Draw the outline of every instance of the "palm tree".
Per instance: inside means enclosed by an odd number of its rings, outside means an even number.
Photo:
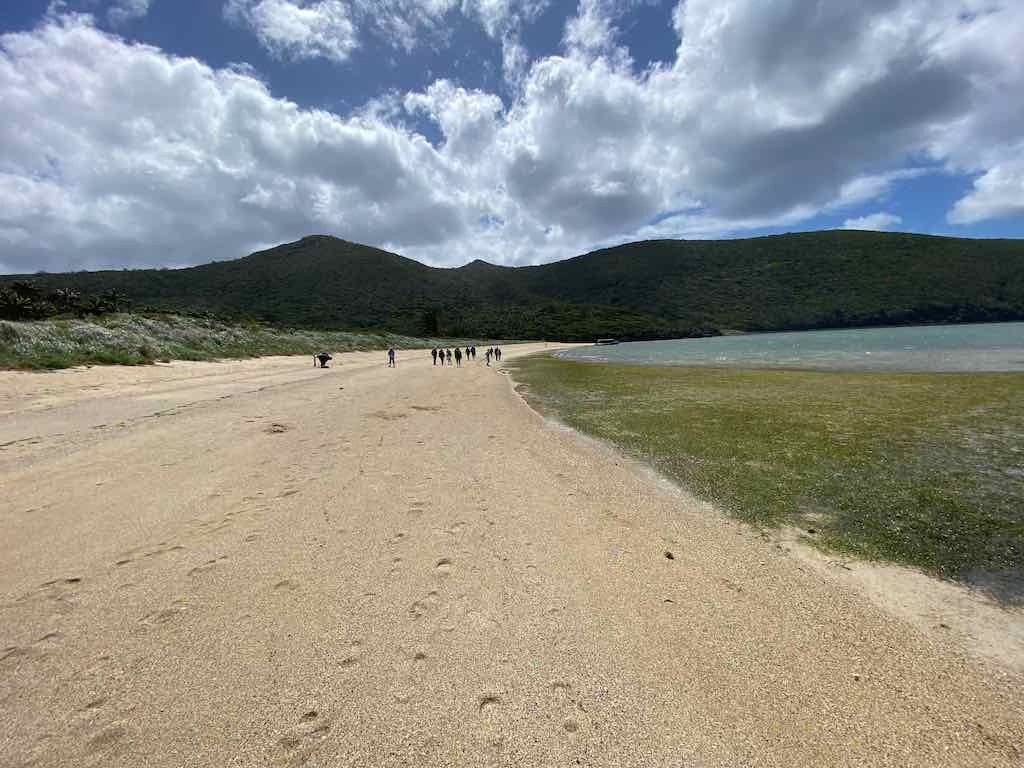
[[[35,283],[25,280],[18,280],[11,283],[9,289],[15,294],[26,299],[30,302],[37,300],[42,297],[42,291]]]
[[[66,312],[75,310],[78,306],[81,297],[79,292],[71,288],[60,288],[55,290],[52,296],[53,303],[62,311]]]
[[[0,317],[10,320],[21,320],[26,319],[32,315],[32,304],[31,300],[15,291],[12,286],[11,288],[4,288],[0,289]]]
[[[127,307],[129,303],[128,297],[116,288],[112,288],[105,292],[100,296],[106,311],[116,313]]]

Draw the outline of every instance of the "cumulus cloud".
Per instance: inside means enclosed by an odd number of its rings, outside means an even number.
[[[819,213],[884,202],[895,186],[925,173],[971,174],[975,185],[948,214],[953,223],[966,223],[1022,213],[1024,117],[1008,94],[1024,92],[1024,65],[1016,47],[1024,35],[1024,5],[996,0],[886,0],[823,4],[813,0],[685,0],[673,15],[680,42],[674,63],[639,72],[615,42],[614,8],[586,1],[573,18],[584,18],[592,7],[609,23],[606,34],[576,32],[561,54],[518,65],[518,87],[510,101],[442,79],[415,93],[391,93],[347,115],[297,107],[241,68],[219,70],[105,33],[80,16],[51,17],[36,29],[0,37],[0,92],[7,114],[0,126],[0,267],[17,269],[157,263],[181,264],[239,255],[251,246],[323,231],[385,247],[434,263],[455,264],[479,257],[506,263],[536,263],[639,237],[712,236],[807,221]],[[505,0],[464,0],[457,12],[473,14],[500,41],[532,7]],[[265,8],[331,9],[331,0],[231,0],[241,14]],[[282,56],[301,56],[303,34],[272,33]],[[435,122],[441,139],[436,145],[406,126],[414,117]],[[359,41],[338,21],[332,45],[340,58]],[[358,14],[345,16],[359,30]]]
[[[263,83],[238,70],[214,70],[196,60],[171,57],[150,46],[131,45],[98,30],[81,17],[69,17],[31,32],[1,38],[0,87],[13,118],[0,123],[0,261],[8,271],[162,263],[181,264],[240,255],[255,244],[294,238],[310,232],[337,232],[365,242],[392,242],[403,248],[461,238],[465,234],[464,205],[443,161],[424,139],[382,122],[301,109],[289,101],[272,97]],[[33,242],[25,242],[22,232],[37,233]]]
[[[107,12],[107,18],[111,24],[118,25],[139,18],[143,17],[149,12],[150,0],[116,0],[109,8]]]
[[[848,219],[843,224],[843,229],[882,231],[891,229],[896,226],[902,223],[902,217],[885,212],[878,212],[861,217]]]
[[[567,22],[564,38],[567,45],[571,48],[579,48],[586,51],[599,52],[609,49],[612,45],[614,40],[614,29],[611,16],[600,0],[580,0],[577,14]]]
[[[278,58],[308,59],[321,57],[343,63],[358,44],[355,25],[348,5],[340,0],[319,0],[311,3],[289,0],[228,0],[224,8],[224,15],[228,20],[250,28],[256,35],[263,47]]]
[[[228,20],[251,30],[270,53],[280,58],[323,58],[342,63],[371,34],[392,47],[408,52],[423,45],[442,46],[447,40],[448,30],[445,20],[449,13],[459,12],[466,18],[481,25],[488,35],[502,43],[507,74],[511,78],[519,77],[524,66],[525,48],[519,43],[519,34],[524,23],[533,18],[546,6],[547,0],[391,0],[225,0],[223,11]]]
[[[974,181],[972,191],[956,203],[953,209],[949,212],[948,219],[952,224],[971,224],[990,219],[1024,215],[1024,142],[1022,142],[1007,160],[999,162]]]

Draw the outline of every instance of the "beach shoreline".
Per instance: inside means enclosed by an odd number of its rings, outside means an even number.
[[[552,426],[515,394],[513,380],[481,362],[441,370],[422,352],[399,352],[397,369],[388,370],[382,353],[346,353],[324,372],[302,357],[0,376],[0,473],[5,491],[0,549],[0,755],[12,765],[564,765],[973,765],[1015,765],[1024,749],[1021,676],[975,662],[953,644],[919,631],[633,462]],[[504,348],[508,358],[558,347],[535,344]]]

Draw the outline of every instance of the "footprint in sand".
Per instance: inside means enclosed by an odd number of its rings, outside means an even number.
[[[24,594],[19,598],[17,602],[35,602],[40,601],[50,603],[52,608],[61,614],[70,613],[77,604],[75,598],[82,578],[77,576],[49,580],[34,590]]]
[[[320,747],[330,732],[330,723],[318,710],[310,710],[299,717],[298,723],[287,730],[277,740],[277,755],[275,763],[290,766],[304,766]]]
[[[0,662],[10,659],[14,664],[24,658],[45,657],[56,647],[61,637],[60,632],[50,632],[43,635],[39,639],[27,646],[8,646],[0,651]]]
[[[172,621],[187,610],[187,602],[181,598],[173,601],[170,607],[148,613],[139,620],[139,623],[145,626],[151,626],[165,624]]]
[[[228,555],[223,555],[213,559],[209,560],[200,565],[193,567],[188,571],[188,575],[193,576],[197,576],[210,571],[217,567],[221,562],[228,559]]]
[[[500,713],[502,706],[502,700],[500,696],[496,694],[486,694],[478,698],[477,705],[478,713],[487,720],[493,720]]]
[[[142,557],[149,559],[163,556],[175,552],[179,552],[185,550],[184,546],[179,544],[169,545],[165,543],[160,543],[157,548],[144,553]]]
[[[569,683],[561,680],[553,680],[550,685],[554,700],[553,705],[555,709],[561,711],[562,727],[567,734],[576,734],[581,728],[581,717],[586,717],[586,709],[573,692],[572,687]]]
[[[419,619],[425,616],[439,604],[440,600],[439,593],[435,590],[431,590],[424,598],[414,601],[409,608],[408,611],[413,619]]]
[[[342,668],[350,668],[356,666],[360,662],[362,655],[362,642],[359,640],[353,640],[347,644],[347,649],[343,651],[342,657],[339,663]]]
[[[301,587],[297,581],[290,579],[284,579],[274,584],[274,590],[295,591]]]
[[[123,723],[115,723],[104,728],[88,740],[85,750],[88,755],[102,755],[106,758],[123,752],[127,747],[127,740],[130,734],[129,728]]]
[[[448,558],[442,558],[435,564],[435,573],[440,577],[446,577],[450,575],[452,571],[452,561]]]

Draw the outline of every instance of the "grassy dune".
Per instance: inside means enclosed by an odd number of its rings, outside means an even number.
[[[343,351],[432,346],[441,342],[435,339],[421,339],[384,333],[360,333],[280,329],[258,323],[238,324],[173,315],[119,314],[84,320],[72,319],[21,322],[0,321],[0,368],[33,369],[53,369],[85,364],[143,364],[171,360],[204,360],[284,354],[313,354],[321,350]]]
[[[1005,600],[1020,600],[1024,557],[1024,374],[909,374],[678,368],[596,365],[539,357],[509,362],[530,400],[570,425],[615,444],[644,459],[701,496],[716,501],[738,517],[759,526],[797,525],[822,548],[864,557],[912,564],[943,577],[983,582]]]

